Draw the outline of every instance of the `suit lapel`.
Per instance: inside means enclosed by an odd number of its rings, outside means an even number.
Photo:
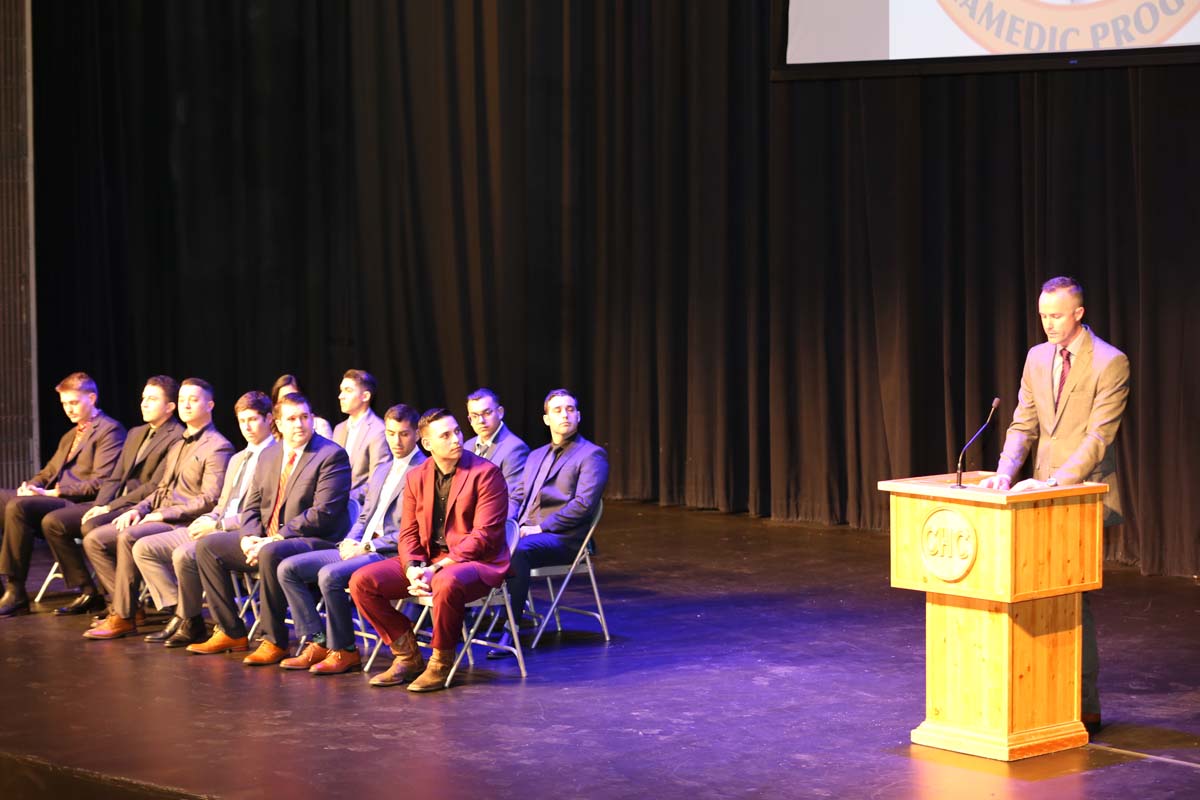
[[[1055,410],[1054,424],[1050,430],[1055,430],[1061,420],[1067,404],[1066,400],[1079,380],[1080,375],[1084,375],[1090,372],[1093,352],[1090,330],[1085,327],[1083,335],[1087,338],[1081,343],[1079,354],[1074,357],[1072,366],[1062,390],[1061,396]],[[1053,361],[1057,353],[1057,347],[1051,347],[1051,375],[1053,375]],[[1055,391],[1058,387],[1052,387],[1051,394],[1053,404]]]
[[[92,421],[80,442],[79,446],[76,450],[73,457],[70,457],[70,451],[68,447],[68,458],[64,463],[64,470],[67,467],[76,463],[80,455],[88,445],[92,438],[96,436],[99,423],[103,419],[103,415],[97,415]]]
[[[433,522],[432,517],[436,478],[436,464],[430,459],[426,462],[428,466],[422,491],[423,497],[420,520],[418,522],[422,540],[422,544],[428,553],[433,537],[432,526]]]
[[[315,457],[315,455],[310,447],[306,447],[303,453],[298,457],[297,462],[284,488],[284,495],[280,504],[281,508],[285,505],[299,479]]]
[[[450,490],[448,494],[446,506],[446,519],[449,520],[451,511],[458,496],[467,482],[467,473],[471,467],[469,463],[465,465],[461,459],[452,478]],[[468,455],[464,450],[464,457]]]
[[[562,454],[548,472],[543,486],[552,483],[557,474],[560,472],[566,463],[574,458],[578,451],[579,439],[577,435],[564,449]]]

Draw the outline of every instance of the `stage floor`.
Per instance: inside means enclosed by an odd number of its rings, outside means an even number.
[[[477,661],[450,690],[426,695],[369,687],[363,674],[326,677],[243,665],[233,656],[198,657],[131,638],[107,643],[84,640],[85,621],[39,613],[0,621],[3,655],[0,661],[0,798],[203,796],[245,798],[411,797],[416,798],[837,798],[1171,798],[1200,796],[1200,586],[1193,580],[1142,577],[1130,569],[1109,569],[1093,603],[1100,639],[1105,730],[1086,748],[1007,764],[911,745],[907,735],[924,717],[923,596],[888,587],[888,539],[882,534],[784,524],[733,516],[610,501],[598,534],[598,571],[613,639],[607,644],[589,619],[567,617],[573,632],[548,638],[528,658],[529,676],[522,680],[514,662]],[[50,566],[40,545],[32,589]],[[46,597],[44,613],[61,603],[61,595]]]

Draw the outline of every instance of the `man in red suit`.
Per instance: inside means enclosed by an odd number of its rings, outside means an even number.
[[[370,680],[372,685],[388,686],[409,681],[408,691],[423,692],[442,689],[452,667],[467,603],[482,597],[502,583],[510,562],[505,536],[508,495],[502,471],[490,462],[464,450],[462,429],[449,411],[440,408],[427,411],[417,424],[421,442],[432,458],[406,475],[402,498],[398,557],[365,566],[351,577],[350,592],[354,603],[390,647],[395,657],[391,668]],[[410,596],[432,596],[433,627],[432,655],[427,665],[418,648],[411,621],[391,605],[394,599]]]

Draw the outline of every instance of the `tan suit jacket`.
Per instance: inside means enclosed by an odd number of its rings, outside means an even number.
[[[1008,430],[997,470],[1014,480],[1031,448],[1036,443],[1033,477],[1040,481],[1055,477],[1060,484],[1073,484],[1087,481],[1107,483],[1110,490],[1105,496],[1105,525],[1121,522],[1121,503],[1116,480],[1116,454],[1114,443],[1129,394],[1130,366],[1126,355],[1097,336],[1084,325],[1079,354],[1074,358],[1057,410],[1055,406],[1052,372],[1056,346],[1048,342],[1033,347],[1028,353],[1022,376],[1018,403]]]

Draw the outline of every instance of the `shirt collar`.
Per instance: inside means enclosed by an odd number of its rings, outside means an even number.
[[[398,473],[406,470],[417,452],[418,448],[414,446],[408,455],[401,459],[394,459],[392,463],[391,472],[394,473]]]
[[[262,441],[255,445],[249,445],[244,449],[252,456],[256,456],[260,454],[275,441],[272,436],[268,436]]]
[[[211,421],[191,435],[185,434],[182,439],[183,444],[190,444],[200,439],[204,434],[212,425]]]
[[[491,437],[488,439],[479,438],[479,443],[485,446],[485,448],[490,448],[499,437],[504,428],[504,424],[502,421]]]

